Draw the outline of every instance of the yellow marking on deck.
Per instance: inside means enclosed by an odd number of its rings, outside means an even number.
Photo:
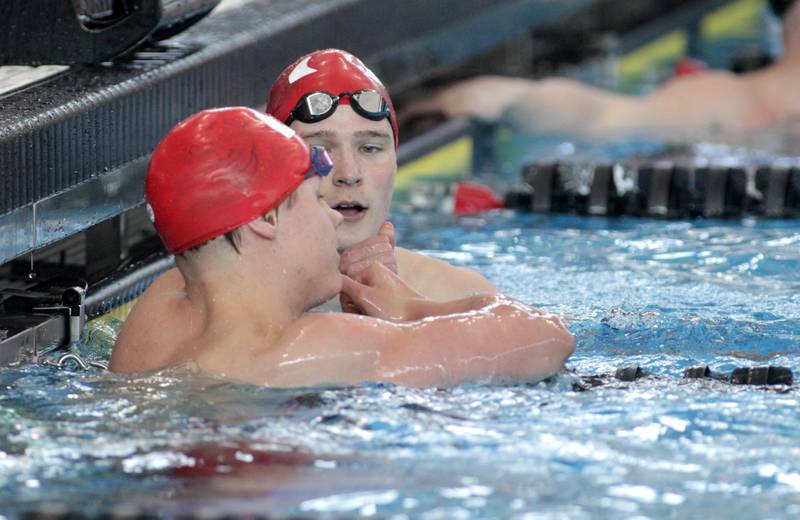
[[[468,176],[473,168],[471,163],[473,146],[473,139],[469,136],[464,136],[400,167],[398,171],[395,188],[399,190],[407,189],[417,180],[421,178],[451,177],[460,178]]]
[[[138,301],[138,297],[136,299],[121,305],[99,316],[91,321],[106,321],[112,319],[123,321],[127,318],[136,302]]]
[[[684,30],[675,30],[660,37],[640,47],[623,57],[620,64],[620,76],[625,79],[635,78],[641,75],[656,63],[676,60],[685,54],[688,43],[688,36]]]
[[[703,38],[714,39],[751,30],[760,15],[764,5],[763,0],[738,0],[718,9],[703,18],[701,25],[701,33]]]

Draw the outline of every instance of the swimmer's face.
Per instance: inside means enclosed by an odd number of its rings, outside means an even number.
[[[303,282],[310,293],[310,308],[328,300],[341,291],[341,275],[339,271],[339,256],[337,249],[336,229],[342,221],[342,216],[328,206],[321,193],[322,178],[315,176],[303,182],[296,191],[294,197],[283,202],[278,213],[279,233],[284,233],[289,240],[291,250],[286,253],[294,260],[290,264],[296,271],[297,278]]]
[[[397,167],[393,133],[388,120],[372,121],[360,116],[348,105],[341,104],[333,115],[322,121],[310,124],[296,121],[290,125],[312,146],[324,146],[329,152],[335,164],[332,172],[322,180],[321,193],[327,203],[344,218],[337,232],[338,243],[341,250],[375,235],[388,215]]]

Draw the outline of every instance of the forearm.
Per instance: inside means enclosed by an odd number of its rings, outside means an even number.
[[[517,130],[533,134],[548,133],[561,133],[587,137],[603,137],[619,130],[620,121],[631,125],[628,115],[637,112],[636,107],[641,104],[641,99],[634,96],[627,96],[596,88],[570,79],[560,78],[548,78],[542,80],[528,81],[506,105],[501,119]]]
[[[558,317],[544,314],[508,299],[496,298],[494,302],[472,312],[444,316],[400,326],[400,333],[396,335],[394,345],[381,360],[378,379],[414,386],[452,385],[471,380],[494,382],[538,381],[556,373],[574,350],[574,339]]]
[[[485,308],[497,301],[497,297],[490,294],[476,294],[465,298],[448,301],[436,301],[426,298],[411,299],[406,304],[406,317],[407,321],[415,321],[430,317],[464,313]]]

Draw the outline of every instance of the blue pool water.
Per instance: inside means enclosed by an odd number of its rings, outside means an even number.
[[[547,384],[507,386],[463,385],[455,388],[422,390],[371,384],[341,389],[272,390],[203,379],[186,382],[170,371],[138,377],[28,365],[0,371],[0,514],[14,518],[27,511],[78,511],[86,514],[152,512],[174,517],[185,513],[290,516],[413,518],[800,518],[800,392],[797,386],[776,390],[681,379],[684,367],[707,363],[717,373],[755,364],[783,365],[800,372],[800,221],[663,221],[497,213],[460,219],[429,214],[395,214],[401,244],[454,263],[478,269],[507,293],[527,303],[560,313],[577,337],[577,350],[568,363],[572,371]],[[637,364],[652,375],[631,383],[613,382],[582,392],[572,390],[579,376],[611,373],[619,366]],[[90,358],[107,358],[114,327],[95,325],[80,352]]]

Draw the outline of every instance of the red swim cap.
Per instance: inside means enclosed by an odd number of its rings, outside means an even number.
[[[202,111],[182,121],[167,134],[155,149],[149,164],[146,182],[146,197],[155,227],[169,251],[178,254],[247,223],[275,208],[302,183],[311,166],[310,149],[294,131],[272,117],[249,108],[237,107]]]
[[[336,49],[317,50],[300,58],[288,67],[280,74],[271,87],[267,112],[282,122],[286,122],[293,109],[304,95],[317,91],[325,91],[336,96],[344,92],[352,93],[364,89],[373,89],[379,92],[388,105],[390,113],[389,119],[393,131],[396,148],[398,143],[398,130],[395,111],[385,87],[374,73],[363,64],[363,62],[348,52]],[[350,104],[350,98],[346,95],[338,103]]]

